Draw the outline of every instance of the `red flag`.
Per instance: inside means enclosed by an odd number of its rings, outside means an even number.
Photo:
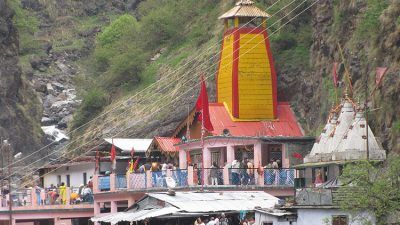
[[[196,105],[196,110],[201,112],[200,113],[199,118],[201,120],[205,120],[203,121],[204,125],[204,128],[208,131],[212,131],[214,130],[212,124],[210,120],[209,110],[209,106],[208,97],[204,78],[202,75],[201,80],[201,89],[200,94],[197,100]]]
[[[139,155],[138,157],[135,161],[132,167],[133,167],[133,171],[135,171],[137,166],[138,166],[139,161],[140,157]]]
[[[294,152],[292,155],[293,157],[301,160],[302,159],[303,159],[302,155],[300,153]]]
[[[381,83],[385,74],[386,74],[387,68],[385,67],[377,67],[376,70],[376,83],[377,87],[380,87],[381,85]]]
[[[338,64],[336,61],[333,65],[333,72],[332,70],[333,79],[334,87],[337,87],[338,85],[338,77],[337,72]]]

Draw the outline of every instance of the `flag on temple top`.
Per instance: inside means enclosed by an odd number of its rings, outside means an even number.
[[[113,171],[114,169],[115,171],[116,165],[116,149],[114,144],[113,143],[113,138],[112,140],[112,144],[110,154],[110,158]]]
[[[212,124],[210,120],[209,107],[208,97],[205,83],[204,78],[204,76],[201,76],[201,89],[200,94],[197,100],[196,105],[196,111],[200,111],[199,120],[203,120],[204,128],[208,131],[212,131],[214,130]]]
[[[376,83],[377,87],[380,87],[382,82],[383,78],[387,71],[387,67],[377,67],[376,70]]]
[[[295,151],[292,155],[293,157],[301,160],[302,158],[303,160],[303,157],[300,153],[296,152]]]
[[[336,62],[333,64],[333,72],[332,70],[333,79],[334,87],[337,87],[338,85],[338,80],[337,69],[339,64]]]

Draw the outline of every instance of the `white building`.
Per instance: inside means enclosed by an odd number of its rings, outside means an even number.
[[[42,177],[42,183],[44,187],[49,187],[52,185],[56,186],[63,182],[69,187],[78,187],[82,184],[86,185],[88,181],[95,171],[95,162],[91,161],[86,161],[84,162],[73,162],[61,165],[57,164],[48,166],[40,169]]]
[[[336,207],[322,207],[314,206],[316,207],[301,208],[297,208],[294,212],[285,210],[276,210],[260,209],[256,210],[255,215],[256,222],[255,225],[332,225],[363,225],[365,221],[369,221],[373,224],[375,224],[375,219],[371,215],[366,213],[360,214],[356,216],[350,214],[342,211]]]

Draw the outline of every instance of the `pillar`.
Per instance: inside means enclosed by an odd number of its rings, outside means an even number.
[[[111,201],[111,213],[117,213],[118,212],[117,201]]]
[[[66,205],[70,205],[70,201],[71,191],[70,187],[66,187]]]
[[[110,192],[114,192],[116,188],[116,175],[117,174],[113,173],[111,174],[110,175]]]
[[[100,208],[100,202],[95,202],[93,208],[94,206],[94,216],[97,216],[101,213]]]
[[[127,188],[128,190],[132,188],[131,177],[131,173],[126,173],[125,177],[126,175]]]
[[[132,206],[135,202],[136,202],[134,197],[129,197],[128,202],[128,207]]]
[[[286,146],[287,146],[286,144],[282,144],[282,168],[289,168],[290,166],[289,158],[287,157],[285,156],[287,156],[286,151],[287,151]]]
[[[183,149],[179,149],[179,168],[182,169],[186,169],[187,167],[187,159],[186,154],[187,154],[185,150]]]
[[[254,144],[254,168],[256,168],[255,173],[256,184],[261,185],[265,184],[264,183],[264,175],[263,173],[259,174],[257,168],[261,167],[262,159],[262,145],[261,141],[256,141],[258,142]]]
[[[188,186],[193,186],[194,184],[193,177],[194,173],[193,175],[194,169],[193,171],[193,166],[188,166],[188,172],[187,170],[188,174],[188,179],[187,177],[188,181]]]
[[[210,168],[211,166],[211,153],[210,148],[204,148],[203,154],[205,155],[203,157],[204,161],[203,159],[204,163],[204,168]]]
[[[146,171],[146,188],[151,188],[152,186],[152,173],[150,171]]]
[[[98,174],[94,174],[92,178],[93,186],[93,193],[95,194],[99,192],[98,187],[99,182],[98,181]]]
[[[226,147],[227,155],[227,163],[230,164],[234,161],[232,160],[235,160],[235,154],[234,147],[233,145],[229,145]]]
[[[229,175],[230,171],[229,168],[229,164],[228,164],[224,166],[223,171],[223,183],[224,185],[228,185],[230,184]]]
[[[37,203],[37,199],[36,195],[35,188],[31,188],[33,187],[29,188],[30,189],[31,197],[31,204],[32,206],[36,206],[38,205]]]

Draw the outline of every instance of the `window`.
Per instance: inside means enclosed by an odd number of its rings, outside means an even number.
[[[87,183],[87,174],[85,171],[83,174],[83,184],[86,185]]]
[[[61,175],[58,175],[57,178],[57,185],[61,184]]]
[[[320,184],[327,181],[328,177],[328,167],[315,167],[317,168],[312,168],[312,182]]]
[[[348,225],[348,217],[344,215],[335,215],[337,216],[332,216],[332,225]]]
[[[66,175],[66,183],[67,187],[70,187],[70,175]]]

